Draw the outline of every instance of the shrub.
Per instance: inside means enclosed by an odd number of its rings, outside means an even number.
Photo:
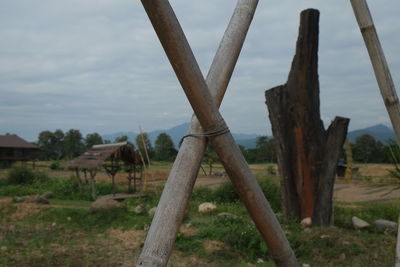
[[[10,171],[7,177],[7,184],[15,184],[13,185],[20,184],[32,184],[35,182],[43,181],[48,179],[47,175],[43,173],[37,172],[34,171],[24,166],[20,166],[18,167],[13,167]]]
[[[196,201],[203,202],[210,201],[210,196],[214,195],[213,194],[213,190],[212,189],[208,187],[203,186],[201,187],[195,188],[192,195],[192,199]]]
[[[59,161],[53,161],[50,165],[50,169],[53,170],[63,170]]]
[[[282,210],[282,197],[281,193],[280,188],[274,181],[270,180],[264,180],[259,183],[264,194],[268,200],[274,212],[278,212]]]
[[[214,201],[222,203],[229,203],[236,202],[240,200],[238,193],[237,194],[236,190],[231,182],[227,182],[220,185],[220,186],[216,188],[213,194],[214,200]]]

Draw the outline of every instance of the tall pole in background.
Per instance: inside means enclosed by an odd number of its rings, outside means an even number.
[[[139,128],[141,138],[145,152],[146,158],[148,163],[148,167],[149,167],[151,163],[150,164],[149,154],[148,156],[147,146],[144,139],[143,134],[141,127],[140,125]]]
[[[396,135],[398,144],[400,145],[400,108],[399,101],[386,59],[381,45],[378,36],[368,5],[366,0],[350,0],[366,46],[368,51],[375,74],[383,99]]]
[[[398,145],[400,145],[400,107],[399,102],[393,81],[378,36],[368,5],[366,0],[350,0],[358,23],[373,66],[376,78],[378,82],[381,93],[393,127],[397,138]],[[399,226],[396,250],[395,267],[400,267],[400,224]],[[400,222],[400,215],[399,217],[399,224]]]

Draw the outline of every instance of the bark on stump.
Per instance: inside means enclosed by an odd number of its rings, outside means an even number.
[[[266,91],[265,93],[273,134],[276,140],[278,163],[280,170],[284,212],[287,219],[300,218],[298,219],[311,218],[313,225],[329,225],[331,220],[333,187],[335,179],[337,161],[346,136],[349,119],[337,117],[325,131],[320,115],[318,69],[318,58],[319,10],[309,9],[301,13],[299,33],[296,49],[296,53],[293,60],[287,83]]]

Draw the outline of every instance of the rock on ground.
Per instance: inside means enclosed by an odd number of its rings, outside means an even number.
[[[144,204],[140,204],[136,206],[133,210],[134,213],[136,214],[140,214],[144,213],[145,209],[145,205]]]
[[[209,202],[205,202],[205,203],[200,204],[198,208],[198,210],[199,212],[204,214],[206,213],[210,213],[216,210],[217,208],[218,207],[214,204]]]
[[[96,212],[94,211],[111,210],[122,209],[126,207],[121,203],[115,200],[109,199],[100,198],[93,202],[92,203],[90,207],[90,210]]]
[[[238,219],[238,216],[237,215],[226,212],[221,212],[223,213],[219,213],[218,216],[221,217],[234,219]]]
[[[37,196],[35,200],[36,203],[41,204],[49,204],[49,203],[48,199],[42,196]]]
[[[375,221],[374,222],[375,226],[381,231],[396,231],[397,229],[397,223],[392,221],[380,219]]]
[[[303,228],[307,227],[311,227],[312,223],[312,219],[309,217],[305,218],[300,222],[302,223],[300,223]]]
[[[353,216],[352,219],[353,227],[356,229],[361,229],[369,227],[370,225],[369,223],[355,216]]]
[[[46,199],[49,199],[53,197],[53,193],[49,191],[48,191],[44,193],[40,196]]]

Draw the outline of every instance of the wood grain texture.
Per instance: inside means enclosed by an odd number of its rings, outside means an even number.
[[[143,0],[142,2],[175,72],[204,131],[210,131],[227,127],[215,104],[187,41],[168,1],[156,0]],[[231,134],[222,135],[211,138],[212,145],[219,156],[229,176],[238,190],[240,196],[248,209],[256,225],[269,246],[269,250],[279,266],[298,266],[295,256],[274,214],[242,155]],[[165,262],[158,261],[169,248],[163,247],[136,264],[140,266],[164,266]],[[177,207],[170,205],[169,210],[171,211]],[[192,151],[188,156],[197,157]],[[176,224],[180,224],[180,218],[176,218]],[[180,164],[179,169],[187,167]],[[190,140],[198,140],[194,138],[186,138]]]
[[[337,117],[326,132],[320,115],[318,68],[319,10],[309,9],[301,12],[299,32],[296,48],[296,53],[293,60],[287,83],[266,91],[265,95],[274,137],[276,138],[278,164],[281,176],[281,185],[283,192],[283,206],[286,219],[297,219],[312,218],[315,225],[328,225],[330,220],[333,187],[336,170],[336,163],[347,132],[348,119]]]

